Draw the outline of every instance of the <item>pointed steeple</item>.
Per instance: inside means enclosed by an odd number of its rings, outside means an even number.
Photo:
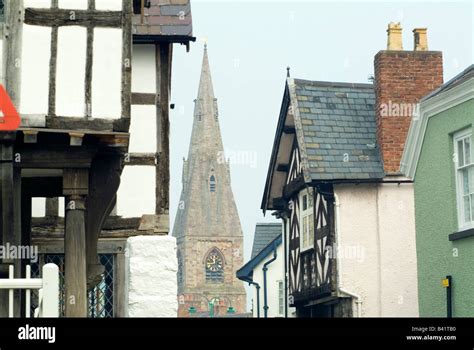
[[[232,305],[241,313],[245,310],[245,292],[242,282],[236,279],[236,271],[243,263],[243,237],[240,221],[231,186],[229,165],[224,156],[222,140],[220,131],[217,101],[214,94],[213,86],[209,62],[207,45],[205,44],[198,93],[195,103],[193,126],[188,157],[183,163],[183,187],[172,233],[177,239],[178,252],[181,257],[178,290],[185,303],[180,305],[180,310],[185,314],[190,306],[201,305],[202,294],[206,294],[230,300]],[[220,283],[209,282],[205,262],[211,251],[222,257],[222,271],[218,272],[224,277]]]
[[[219,124],[219,120],[217,99],[215,98],[212,79],[209,62],[207,44],[205,44],[202,65],[200,81],[198,91],[198,95],[195,102],[193,128],[188,160],[189,162],[193,158],[201,156],[212,157],[216,157],[223,156],[223,147]]]

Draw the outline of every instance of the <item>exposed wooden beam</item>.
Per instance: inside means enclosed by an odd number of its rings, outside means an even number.
[[[3,49],[4,55],[3,59],[4,75],[5,79],[4,84],[12,101],[15,106],[20,106],[21,74],[21,64],[20,64],[22,57],[22,45],[23,27],[22,23],[23,7],[23,0],[13,1],[4,2],[5,18],[5,26],[8,30],[8,34],[3,41]]]
[[[155,166],[156,164],[156,154],[152,153],[132,153],[125,157],[125,166]]]
[[[94,27],[90,26],[87,29],[86,57],[85,72],[85,86],[84,84],[85,92],[85,114],[86,118],[92,118],[92,84],[93,64],[93,60],[94,54],[93,56],[94,49],[93,51],[94,33]]]
[[[295,134],[296,130],[295,127],[291,126],[286,126],[283,128],[283,132],[286,134]]]
[[[25,24],[51,27],[56,26],[74,26],[122,28],[122,12],[116,11],[81,10],[63,9],[43,9],[27,8],[25,11]]]
[[[46,116],[46,128],[51,129],[76,130],[82,130],[105,131],[114,131],[114,125],[117,120],[111,119],[106,119],[96,118],[89,120],[85,118],[81,117],[64,117]]]
[[[283,196],[285,199],[292,198],[290,197],[303,188],[304,188],[306,184],[303,175],[299,175],[298,177],[288,184],[284,186],[283,191]]]
[[[48,114],[55,116],[56,114],[56,81],[57,69],[58,47],[58,26],[52,26],[51,39],[51,54],[50,58],[49,79],[49,87]],[[52,0],[52,9],[58,9],[58,0]]]
[[[155,215],[169,215],[169,186],[170,182],[169,155],[169,111],[170,67],[171,61],[170,53],[172,44],[166,43],[156,44],[157,103],[157,151],[156,174],[156,206]]]
[[[36,177],[34,178],[22,178],[22,191],[32,197],[46,197],[50,196],[54,197],[58,197],[62,196],[62,177]]]
[[[81,195],[67,195],[65,201],[66,201],[65,216],[65,237],[64,241],[65,263],[65,273],[64,280],[66,296],[65,301],[65,317],[87,317],[88,298],[87,293],[87,274],[86,251],[86,227],[85,196]]]
[[[79,148],[70,148],[48,147],[45,146],[39,149],[34,145],[26,145],[23,147],[15,150],[21,157],[21,161],[12,163],[15,168],[20,168],[33,169],[37,168],[50,169],[59,169],[67,167],[82,168],[89,168],[91,160],[95,154],[95,149]]]
[[[152,93],[132,93],[132,105],[155,105],[156,103],[156,94]]]
[[[282,197],[278,197],[273,199],[273,208],[276,210],[284,210],[286,205],[287,205],[287,201],[283,198]]]
[[[122,119],[126,119],[130,120],[131,116],[132,74],[132,52],[133,40],[132,25],[133,5],[132,0],[123,0],[122,15],[122,22],[123,26],[122,31],[122,100]],[[128,125],[126,130],[119,130],[122,131],[128,131],[129,125]]]

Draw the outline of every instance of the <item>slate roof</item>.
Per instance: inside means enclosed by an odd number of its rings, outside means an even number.
[[[373,85],[369,84],[359,84],[311,81],[294,79],[294,86],[290,89],[291,99],[297,101],[298,110],[310,174],[312,180],[367,180],[383,178],[384,174],[382,162],[377,145],[376,132],[375,105],[375,95]]]
[[[453,88],[474,77],[474,64],[468,67],[463,71],[447,82],[440,87],[424,97],[421,101],[425,101],[431,98],[449,90]]]
[[[193,33],[191,9],[190,0],[152,0],[149,8],[145,7],[144,12],[144,20],[141,24],[141,15],[133,15],[134,36],[152,35],[192,37]]]
[[[241,280],[247,282],[251,282],[253,279],[253,272],[255,268],[279,247],[282,243],[281,224],[257,224],[257,228],[258,227],[266,226],[269,230],[267,231],[275,231],[275,236],[263,246],[259,251],[256,247],[261,244],[259,242],[256,246],[254,238],[254,244],[252,253],[252,257],[246,264],[236,271],[236,277]],[[258,231],[262,233],[256,234],[255,238],[260,236],[265,237],[270,237],[264,232],[268,230],[263,229],[260,231],[260,228]],[[279,230],[279,234],[276,234],[278,228]],[[253,255],[256,250],[255,256]],[[274,228],[270,228],[271,225]]]
[[[278,237],[282,235],[282,227],[281,223],[257,223],[255,230],[254,239],[251,256],[251,259],[253,259],[267,246]]]

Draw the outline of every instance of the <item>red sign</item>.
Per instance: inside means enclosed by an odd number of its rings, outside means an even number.
[[[0,85],[0,113],[4,114],[0,118],[0,131],[13,131],[19,128],[20,124],[21,124],[21,120],[20,116],[12,102],[8,94],[2,85]]]

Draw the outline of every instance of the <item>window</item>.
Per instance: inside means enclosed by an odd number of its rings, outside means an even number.
[[[472,131],[464,131],[455,135],[454,140],[454,144],[456,172],[457,196],[459,229],[463,230],[464,229],[474,228],[474,161],[472,151]]]
[[[217,248],[213,248],[207,256],[205,260],[205,273],[207,282],[216,283],[222,283],[224,280],[224,260],[222,255]]]
[[[301,247],[303,251],[314,247],[314,230],[312,190],[303,190],[300,194],[301,208],[301,228]]]
[[[283,281],[278,281],[278,310],[279,315],[283,315],[284,313],[284,285]]]
[[[216,188],[216,180],[214,175],[211,175],[209,183],[210,191],[211,192],[215,192]]]

